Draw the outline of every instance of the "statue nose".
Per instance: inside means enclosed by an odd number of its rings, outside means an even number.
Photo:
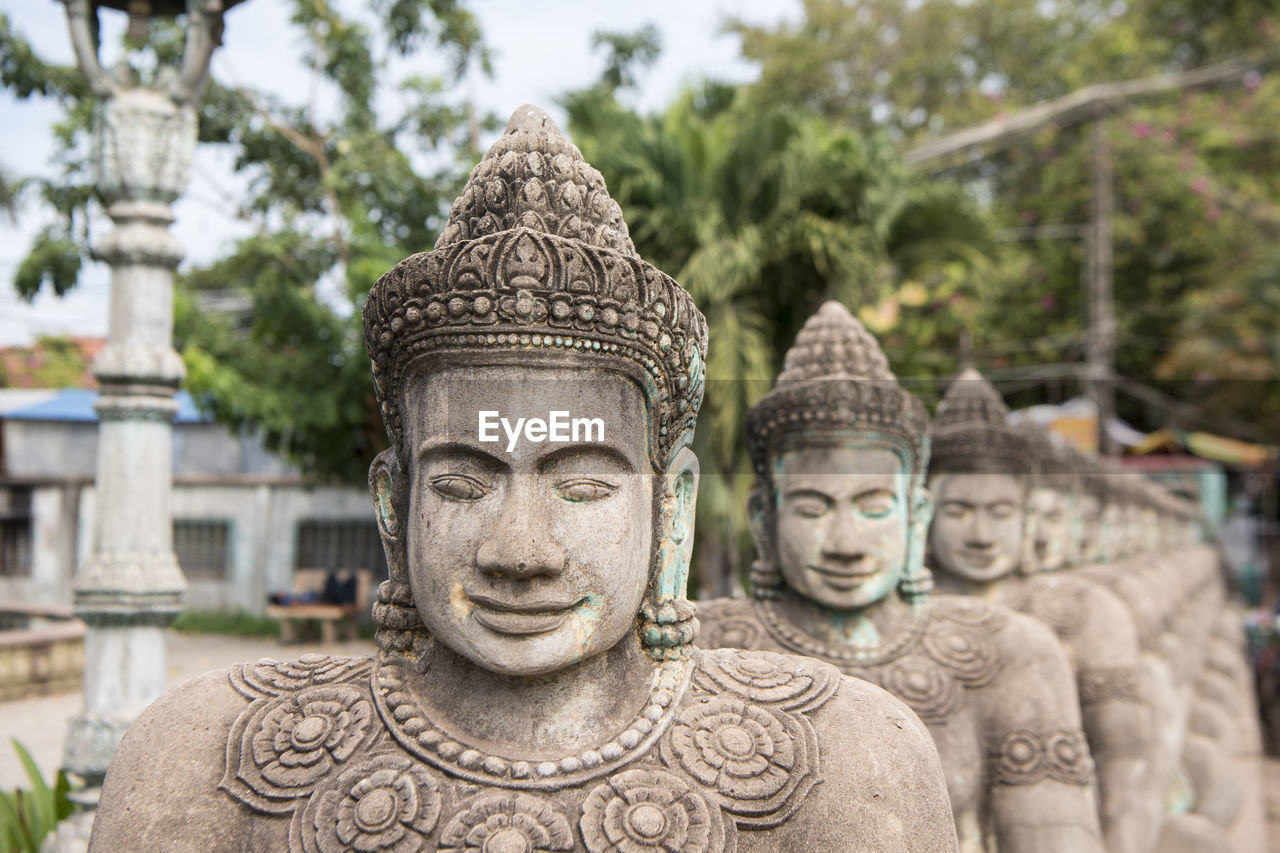
[[[865,557],[865,551],[852,519],[837,514],[832,520],[822,544],[821,550],[824,557],[831,560],[846,562],[855,562]]]
[[[515,578],[541,576],[557,576],[563,572],[566,560],[564,551],[551,532],[547,510],[543,502],[529,489],[516,487],[508,496],[502,513],[489,536],[482,542],[477,552],[477,566],[480,570]]]
[[[519,535],[506,535],[500,531],[482,544],[477,555],[477,565],[480,570],[515,578],[522,578],[540,576],[558,576],[563,572],[565,565],[565,555],[563,549],[546,537],[523,537]]]
[[[983,512],[979,510],[974,513],[974,519],[969,531],[966,543],[968,547],[975,549],[984,549],[993,546],[990,524]]]

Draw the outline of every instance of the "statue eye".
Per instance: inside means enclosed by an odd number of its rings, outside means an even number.
[[[893,512],[896,507],[896,499],[892,493],[885,491],[878,491],[859,497],[856,501],[857,510],[865,516],[874,519],[883,518]]]
[[[820,517],[826,513],[828,508],[827,502],[814,498],[803,498],[792,501],[792,510],[798,515],[807,518],[816,518]]]
[[[485,484],[470,476],[459,474],[444,474],[431,479],[430,484],[435,491],[446,499],[461,501],[475,501],[487,495],[490,490]]]
[[[617,487],[605,482],[589,478],[577,478],[557,484],[554,488],[558,496],[564,500],[575,503],[596,501],[608,497],[614,493]]]
[[[1005,502],[992,505],[989,509],[990,513],[994,518],[1003,520],[1011,517],[1014,513],[1014,508],[1013,503]]]
[[[942,506],[942,511],[945,516],[951,519],[960,520],[968,517],[969,511],[969,507],[965,504],[953,502],[948,502]]]

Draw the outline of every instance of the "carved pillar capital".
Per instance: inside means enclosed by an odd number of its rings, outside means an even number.
[[[98,190],[104,202],[111,206],[120,201],[150,201],[168,205],[181,194],[186,185],[197,139],[197,120],[195,107],[191,102],[177,103],[163,91],[142,87],[116,89],[110,97],[100,100],[95,108],[93,150]]]

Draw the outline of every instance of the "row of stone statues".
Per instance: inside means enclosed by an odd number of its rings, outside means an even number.
[[[434,250],[405,260],[373,286],[363,319],[390,448],[375,461],[369,480],[390,570],[374,611],[379,651],[372,659],[310,656],[291,662],[266,660],[206,675],[167,693],[130,728],[106,777],[91,850],[412,851],[695,853],[706,851],[1261,851],[1256,807],[1258,743],[1237,627],[1225,605],[1215,560],[1186,504],[1073,455],[1033,428],[1009,426],[1000,396],[975,374],[954,381],[932,425],[924,406],[897,382],[879,345],[840,304],[825,304],[800,333],[774,388],[749,412],[746,441],[757,479],[748,510],[759,548],[749,598],[691,603],[685,596],[699,470],[690,445],[704,385],[706,322],[680,285],[638,257],[602,179],[541,111],[525,106],[475,169]],[[510,426],[497,440],[478,427],[488,419]]]
[[[1053,441],[1039,425],[1011,426],[1002,398],[978,373],[967,369],[950,386],[930,431],[920,404],[896,382],[876,341],[842,305],[828,302],[808,321],[790,352],[776,386],[747,416],[748,445],[757,478],[750,511],[760,556],[753,573],[753,600],[729,599],[700,603],[701,645],[791,652],[822,659],[903,699],[929,728],[942,759],[961,850],[1264,850],[1257,779],[1260,745],[1237,618],[1226,608],[1215,549],[1202,543],[1196,511],[1149,481],[1104,466]]]

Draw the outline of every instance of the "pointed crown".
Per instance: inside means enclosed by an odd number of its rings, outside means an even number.
[[[411,256],[383,275],[372,288],[364,311],[364,329],[382,414],[393,443],[403,452],[398,393],[413,364],[425,356],[448,358],[478,351],[519,362],[529,353],[542,352],[577,363],[603,365],[632,376],[642,387],[650,413],[652,463],[660,470],[691,437],[702,397],[707,334],[705,321],[687,292],[668,276],[637,256],[618,205],[609,195],[603,179],[544,112],[527,104],[514,113],[505,131],[472,172],[433,250]]]
[[[884,439],[902,450],[918,478],[928,462],[928,414],[918,399],[899,385],[877,341],[841,303],[829,301],[807,320],[784,359],[784,365],[774,387],[749,409],[746,421],[747,447],[758,479],[769,481],[769,456],[800,444],[826,443],[857,435],[871,434]]]
[[[1060,435],[1033,421],[1026,421],[1015,426],[1015,431],[1022,436],[1027,445],[1033,467],[1033,473],[1038,485],[1061,490],[1069,490],[1078,487],[1082,473],[1079,465]]]
[[[1034,470],[1035,450],[1027,435],[1007,423],[1008,408],[994,387],[974,368],[965,368],[952,382],[937,409],[933,435],[933,455],[929,473],[991,471],[1028,475]]]

